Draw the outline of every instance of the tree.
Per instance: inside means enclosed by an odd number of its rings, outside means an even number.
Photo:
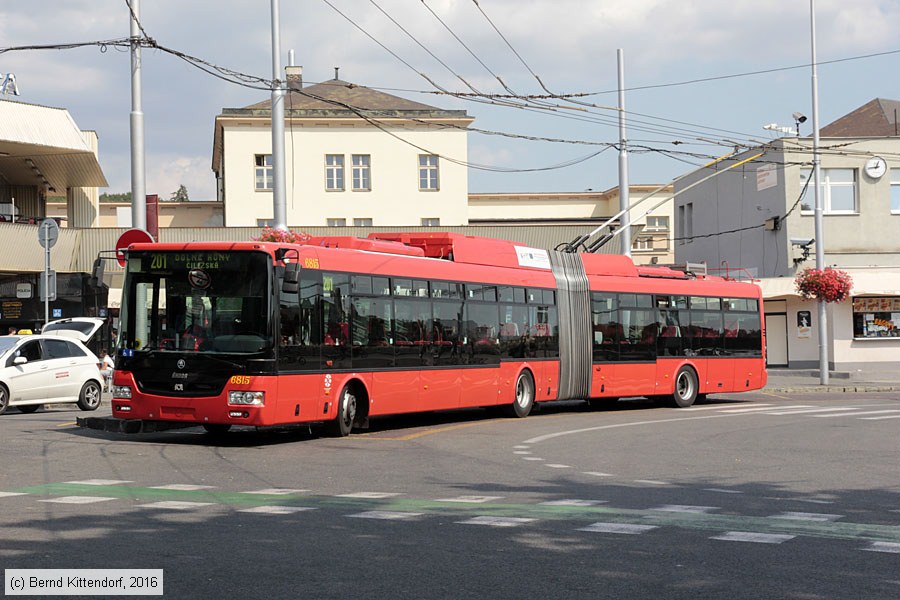
[[[131,202],[131,192],[127,192],[125,193],[120,193],[116,194],[108,193],[101,193],[99,197],[100,202]]]
[[[189,197],[188,192],[185,186],[183,184],[179,186],[178,191],[171,193],[169,201],[174,202],[189,202]]]

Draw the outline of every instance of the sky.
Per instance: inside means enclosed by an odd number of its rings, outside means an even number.
[[[630,184],[664,184],[740,144],[770,140],[781,135],[762,129],[766,123],[794,126],[793,112],[812,116],[810,1],[801,0],[279,0],[282,65],[292,48],[307,84],[331,79],[339,66],[341,79],[444,109],[465,110],[474,120],[468,151],[469,192],[571,192],[608,189],[618,185],[617,118],[617,49],[623,49]],[[69,49],[6,50],[15,47],[121,40],[131,34],[127,0],[55,0],[51,2],[0,1],[0,74],[14,72],[20,93],[16,101],[68,109],[79,128],[99,133],[101,165],[113,193],[130,192],[130,143],[131,79],[129,51],[120,47],[93,45]],[[144,48],[142,75],[147,193],[167,198],[184,184],[192,200],[215,200],[215,180],[211,165],[214,119],[225,108],[240,108],[272,97],[270,90],[223,80],[166,51]],[[875,98],[900,99],[900,37],[900,0],[818,0],[815,5],[820,127]],[[267,80],[272,78],[272,0],[145,0],[138,5],[143,30],[161,46],[231,70]],[[475,92],[484,94],[477,99],[439,92]],[[517,100],[485,100],[495,94],[514,94]],[[812,118],[801,126],[801,135],[811,135]]]

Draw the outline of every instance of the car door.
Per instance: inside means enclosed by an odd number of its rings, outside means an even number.
[[[77,400],[84,380],[83,367],[86,360],[85,356],[79,357],[74,344],[64,339],[43,339],[44,361],[47,373],[47,386],[45,392],[45,401],[50,402],[69,402]]]
[[[44,397],[48,379],[47,366],[43,360],[43,355],[40,340],[32,339],[26,341],[14,350],[4,366],[10,389],[10,399],[12,403],[41,401]],[[15,364],[16,358],[25,358],[27,362]]]

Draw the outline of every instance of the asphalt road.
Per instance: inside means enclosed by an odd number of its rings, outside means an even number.
[[[691,409],[658,408],[643,400],[627,401],[597,412],[575,402],[555,404],[524,420],[496,418],[477,410],[375,420],[371,431],[342,439],[320,438],[316,429],[258,432],[246,428],[216,439],[196,429],[130,436],[75,428],[76,408],[57,407],[26,416],[12,409],[0,419],[0,561],[5,569],[163,569],[166,598],[798,598],[900,598],[900,440],[900,401],[894,393],[789,396],[757,393],[716,397]]]

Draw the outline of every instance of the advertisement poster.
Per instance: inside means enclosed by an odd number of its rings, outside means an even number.
[[[811,311],[798,311],[797,316],[797,326],[798,338],[807,339],[811,337]]]

